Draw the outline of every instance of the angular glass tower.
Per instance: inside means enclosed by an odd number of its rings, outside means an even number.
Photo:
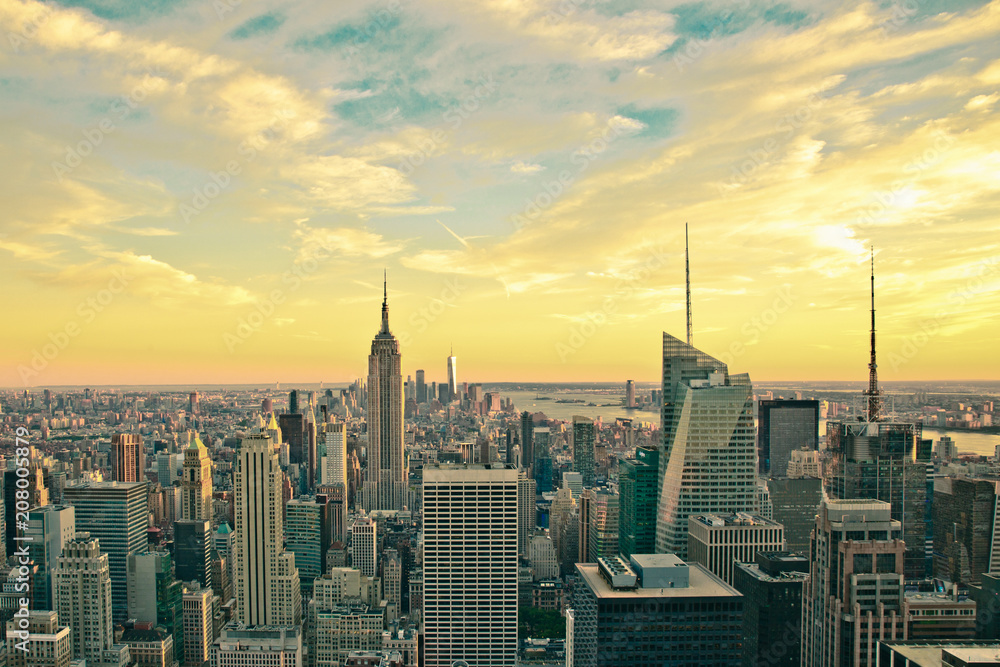
[[[749,512],[753,510],[756,480],[756,454],[752,386],[748,374],[729,375],[727,365],[665,332],[663,338],[663,404],[661,412],[662,436],[658,478],[659,496],[656,530],[656,553],[670,552],[687,559],[687,520],[691,514]]]

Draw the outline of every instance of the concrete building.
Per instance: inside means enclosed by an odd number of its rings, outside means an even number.
[[[164,627],[172,636],[171,653],[176,649],[178,657],[183,656],[183,584],[175,579],[171,567],[171,556],[166,553],[130,554],[128,561],[128,614],[130,620],[155,626],[159,625]]]
[[[801,663],[804,667],[870,667],[877,665],[878,641],[904,640],[907,632],[903,603],[904,583],[903,569],[905,548],[900,522],[891,518],[892,507],[888,502],[857,499],[825,501],[821,506],[815,529],[810,553],[814,554],[809,578],[803,585],[803,627]]]
[[[689,517],[688,552],[690,560],[701,564],[732,586],[736,563],[755,563],[757,553],[781,551],[785,548],[783,528],[779,523],[745,513],[726,515],[694,515]]]
[[[270,435],[257,433],[243,438],[237,453],[234,480],[235,541],[236,605],[237,619],[249,626],[268,625],[298,625],[301,621],[301,592],[298,572],[295,566],[294,555],[283,551],[282,473],[278,459],[277,445]]]
[[[262,626],[248,627],[241,623],[233,621],[226,625],[212,647],[210,663],[210,667],[286,667],[302,667],[302,658],[303,654],[301,628],[297,626]]]
[[[351,558],[352,566],[360,571],[365,576],[375,576],[378,570],[378,522],[367,516],[363,516],[356,519],[352,527],[351,550]]]
[[[423,583],[426,667],[451,667],[456,660],[463,660],[471,667],[513,667],[517,659],[518,545],[518,473],[517,469],[485,466],[424,467],[423,486],[424,527]]]
[[[111,479],[120,482],[139,482],[145,480],[145,467],[144,448],[141,435],[134,433],[117,433],[112,436],[111,450],[110,455]]]
[[[31,560],[39,569],[39,575],[32,587],[32,609],[53,609],[52,575],[58,558],[62,552],[64,545],[73,539],[76,533],[75,510],[70,506],[47,505],[28,511],[28,527],[23,533]]]
[[[70,667],[72,657],[73,643],[70,628],[59,624],[57,612],[51,611],[35,611],[28,612],[27,627],[21,627],[20,619],[9,620],[6,624],[7,667]]]
[[[518,478],[517,485],[518,514],[517,549],[520,556],[527,557],[530,537],[536,526],[536,479],[527,476],[526,471],[521,471]]]
[[[55,606],[59,619],[71,629],[73,658],[98,663],[104,662],[106,652],[112,649],[113,642],[112,587],[108,554],[101,552],[101,544],[87,533],[77,533],[73,540],[64,545],[63,554],[57,560],[53,585]]]
[[[381,649],[383,628],[385,622],[384,613],[379,607],[372,607],[357,600],[341,602],[329,610],[318,612],[315,616],[315,645],[310,647],[315,656],[315,667],[339,667],[344,664],[351,650],[376,651]]]
[[[212,521],[212,465],[208,450],[195,433],[189,446],[184,450],[183,471],[181,482],[181,519],[190,520]]]
[[[183,667],[204,667],[210,660],[211,647],[215,639],[213,619],[214,614],[213,605],[213,591],[209,589],[186,590],[182,597],[183,611],[184,636],[183,653],[177,655]]]
[[[581,582],[575,587],[571,610],[567,609],[566,667],[610,667],[654,664],[665,666],[701,666],[738,665],[741,657],[743,599],[740,593],[698,564],[688,565],[673,554],[636,555],[627,563],[619,557],[604,559],[595,564],[579,564],[575,566]]]
[[[880,667],[938,667],[945,665],[952,667],[976,667],[1000,664],[1000,642],[990,641],[964,641],[927,640],[923,641],[887,641],[880,644]]]

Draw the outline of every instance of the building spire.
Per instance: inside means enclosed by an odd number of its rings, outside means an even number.
[[[685,264],[686,286],[686,315],[687,337],[687,345],[692,346],[692,316],[691,293],[690,280],[689,257],[688,234],[688,224],[685,222]]]
[[[874,249],[872,245],[871,254],[871,319],[870,342],[869,383],[869,388],[863,393],[867,396],[866,415],[866,421],[871,422],[878,421],[880,417],[880,392],[878,388],[876,354],[875,311]]]
[[[384,292],[382,308],[382,317],[380,333],[390,333],[388,322],[387,292],[387,272],[384,268]]]

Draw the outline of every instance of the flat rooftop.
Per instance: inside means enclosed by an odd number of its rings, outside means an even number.
[[[614,599],[619,600],[661,598],[742,597],[741,593],[717,577],[701,565],[696,563],[689,563],[689,585],[684,588],[643,588],[615,590],[599,575],[598,564],[578,564],[577,568],[582,578],[599,599]],[[654,556],[671,556],[678,558],[672,554],[663,554]],[[664,563],[667,567],[673,563]]]

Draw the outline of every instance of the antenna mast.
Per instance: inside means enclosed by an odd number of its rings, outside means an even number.
[[[874,296],[875,292],[874,283],[874,250],[872,246],[871,255],[871,320],[870,343],[869,382],[869,388],[863,393],[867,396],[866,421],[871,422],[878,421],[880,416],[880,392],[878,388],[876,355],[875,310]]]
[[[688,230],[688,224],[685,222],[685,263],[686,285],[686,314],[687,336],[687,345],[692,346],[692,317],[691,294],[690,278],[689,257]]]

